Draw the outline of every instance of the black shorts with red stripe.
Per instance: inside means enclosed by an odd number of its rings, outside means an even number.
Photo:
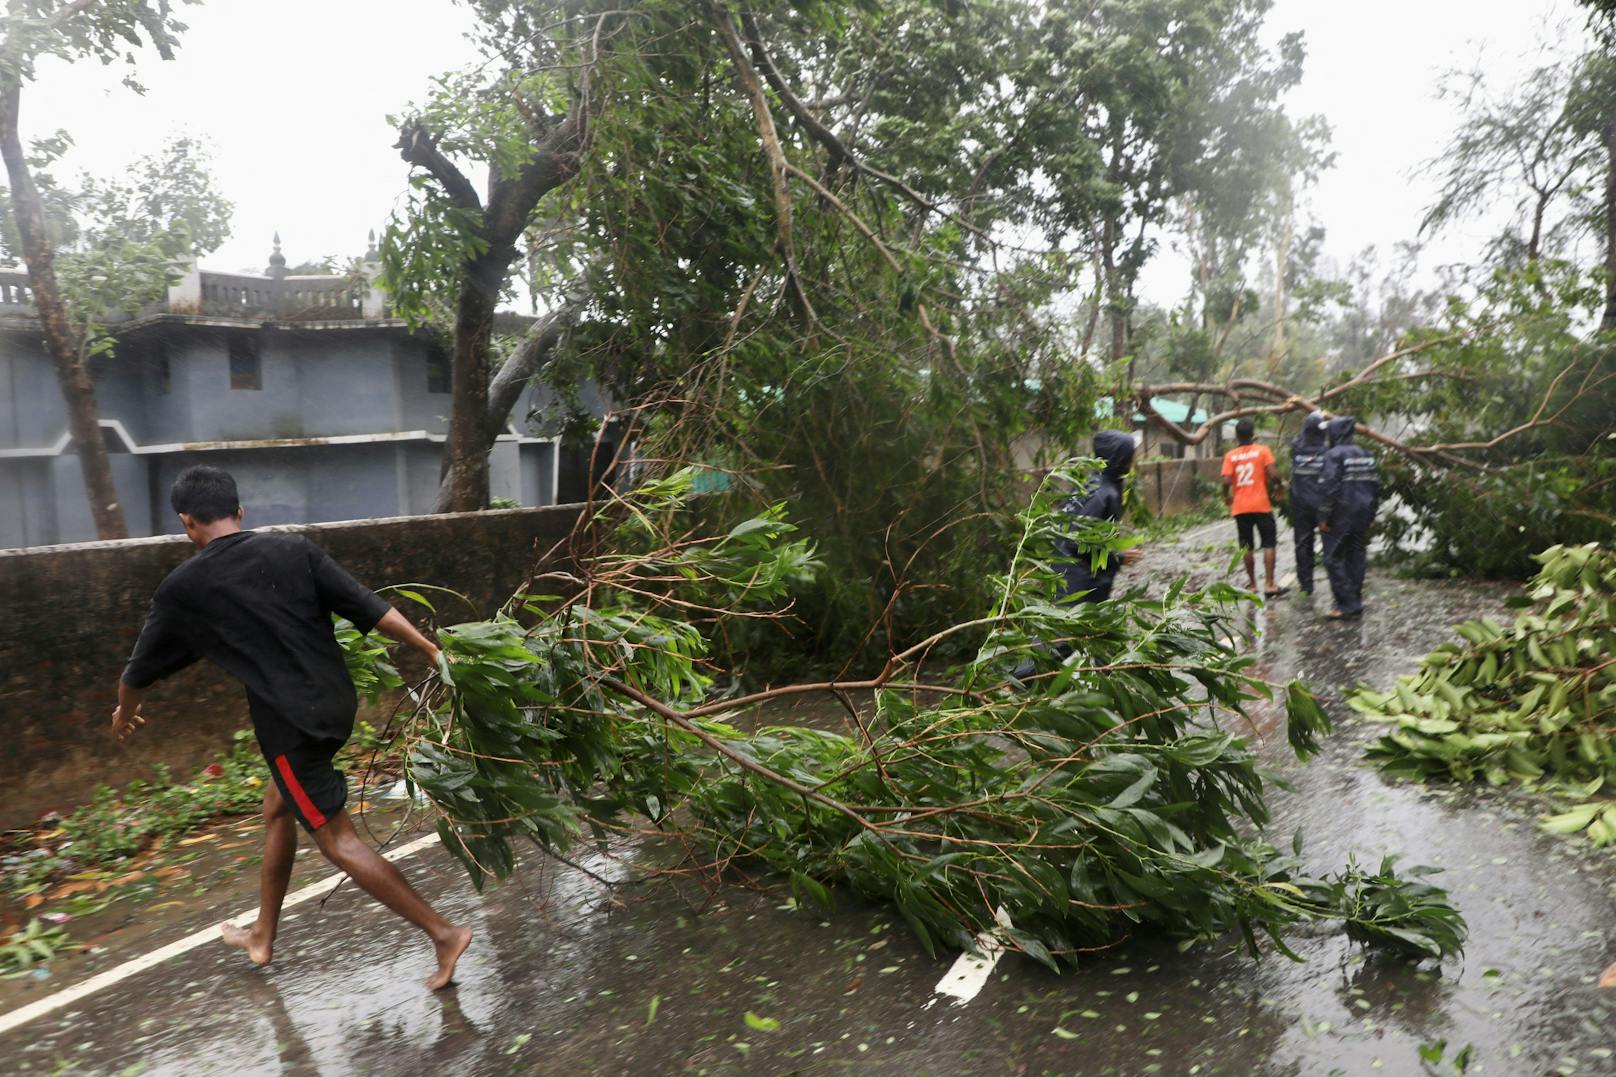
[[[276,722],[268,729],[269,723],[256,723],[259,744],[271,774],[286,804],[304,827],[313,833],[344,808],[347,798],[345,775],[334,766],[334,758],[346,740],[314,737],[285,723]]]

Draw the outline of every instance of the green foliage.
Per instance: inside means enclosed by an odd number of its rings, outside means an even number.
[[[44,925],[39,919],[31,919],[25,927],[0,940],[0,978],[11,978],[24,974],[39,964],[50,962],[68,943],[68,935],[64,928]]]
[[[1421,234],[1437,232],[1476,216],[1498,217],[1501,207],[1508,207],[1508,223],[1488,247],[1489,258],[1479,266],[1517,268],[1534,259],[1569,257],[1579,238],[1587,234],[1594,222],[1589,195],[1600,186],[1599,129],[1611,99],[1597,53],[1575,64],[1555,63],[1532,70],[1515,87],[1493,92],[1482,69],[1449,77],[1442,94],[1464,105],[1465,116],[1442,154],[1425,167],[1441,181],[1438,197],[1421,223]]]
[[[135,61],[133,50],[149,45],[164,59],[171,59],[185,25],[177,19],[171,0],[101,0],[92,4],[72,0],[22,0],[9,6],[0,24],[0,77],[24,82],[33,80],[38,60],[49,57],[69,61],[93,59],[105,65],[124,62],[133,68]],[[144,92],[131,71],[123,82],[138,92]],[[179,0],[191,4],[197,0]]]
[[[1524,578],[1531,574],[1533,554],[1554,543],[1575,544],[1605,539],[1616,516],[1616,439],[1610,438],[1609,401],[1616,388],[1616,340],[1583,333],[1603,298],[1597,286],[1573,266],[1542,260],[1515,272],[1500,271],[1473,301],[1451,300],[1443,324],[1408,335],[1402,344],[1426,346],[1396,367],[1397,376],[1365,382],[1329,402],[1332,411],[1364,417],[1391,416],[1419,431],[1412,454],[1380,452],[1385,493],[1398,499],[1402,511],[1382,513],[1377,526],[1413,569],[1444,575],[1453,573]]]
[[[587,600],[526,599],[522,622],[510,616],[442,629],[441,689],[417,716],[408,776],[442,812],[438,831],[478,886],[511,873],[520,838],[562,853],[587,830],[600,840],[641,814],[723,863],[737,858],[774,869],[804,899],[827,904],[833,883],[894,903],[926,947],[966,948],[1005,911],[1009,944],[1051,966],[1145,929],[1207,940],[1237,931],[1256,952],[1260,932],[1283,950],[1282,934],[1304,920],[1343,920],[1358,940],[1434,957],[1458,952],[1463,925],[1440,892],[1381,871],[1315,879],[1257,836],[1269,817],[1257,754],[1242,734],[1249,705],[1270,699],[1270,687],[1247,672],[1253,660],[1223,646],[1242,594],[1220,583],[1195,593],[1176,583],[1159,599],[1056,605],[1049,564],[1071,523],[1059,510],[1062,483],[1081,477],[1077,469],[1045,485],[1019,522],[1022,538],[993,615],[949,628],[891,661],[881,677],[837,687],[873,691],[874,714],[855,714],[846,732],[781,725],[745,731],[740,704],[718,694],[707,636],[778,600],[811,563],[809,547],[773,512],[713,540],[678,529],[694,472],[685,471],[625,504],[619,536],[629,547],[588,564]],[[1300,754],[1315,751],[1329,720],[1303,685],[1286,687],[1289,739]],[[957,634],[980,644],[965,662],[945,672],[930,668],[937,643]],[[1079,539],[1098,556],[1124,545],[1113,526],[1099,521]],[[1010,691],[1004,670],[1026,656],[1038,667],[1023,691]],[[1064,661],[1048,646],[1060,641],[1074,649]]]
[[[381,236],[381,285],[387,290],[390,310],[415,328],[434,325],[442,327],[452,324],[450,283],[459,278],[463,264],[484,254],[488,248],[478,229],[477,211],[454,205],[439,188],[421,176],[412,178],[403,211],[390,219]]]
[[[249,731],[237,732],[232,750],[226,758],[197,773],[189,782],[173,782],[163,766],[152,781],[135,780],[119,791],[103,785],[96,789],[93,800],[64,817],[55,828],[36,836],[46,854],[17,858],[6,874],[6,887],[19,896],[39,891],[51,880],[69,872],[107,868],[161,840],[174,839],[215,816],[256,812],[262,801],[266,770]]]
[[[1379,946],[1412,958],[1438,958],[1462,951],[1467,932],[1464,920],[1448,902],[1447,892],[1435,886],[1413,880],[1433,874],[1435,869],[1417,866],[1409,870],[1410,879],[1399,878],[1394,868],[1396,857],[1386,856],[1376,872],[1364,871],[1351,862],[1347,870],[1324,882],[1320,898],[1342,914],[1348,936],[1366,945]]]
[[[570,413],[579,379],[593,378],[650,428],[635,430],[647,455],[747,472],[749,479],[702,509],[720,530],[784,500],[827,562],[838,567],[799,591],[790,634],[755,625],[717,642],[723,656],[763,679],[802,661],[868,663],[989,603],[982,554],[1004,541],[1003,522],[1026,498],[1025,470],[1068,456],[1094,427],[1094,401],[1112,388],[1113,373],[1084,360],[1094,340],[1070,319],[1066,300],[1108,248],[1107,304],[1121,312],[1151,245],[1144,237],[1180,192],[1200,191],[1221,238],[1234,231],[1250,190],[1270,191],[1299,136],[1277,102],[1300,74],[1300,42],[1263,43],[1266,0],[1041,5],[1012,0],[966,5],[907,0],[865,5],[698,5],[668,0],[622,9],[489,0],[474,5],[505,75],[468,74],[444,80],[414,114],[458,166],[507,155],[506,174],[533,138],[532,116],[559,113],[587,65],[592,107],[577,174],[547,196],[501,286],[520,272],[537,298],[584,294],[584,311],[543,374]],[[387,233],[382,262],[396,311],[443,328],[464,266],[486,253],[471,216],[430,179],[420,179]],[[847,153],[816,141],[773,89],[764,92],[788,172],[789,239],[772,184],[774,165],[723,30],[757,34],[752,60],[762,53],[828,129],[846,138]],[[1008,234],[1046,237],[1048,249],[1021,249],[1001,241]],[[903,181],[907,191],[851,164],[848,152]]]
[[[29,165],[46,206],[46,227],[57,249],[56,272],[63,297],[84,331],[87,357],[112,352],[116,342],[110,328],[119,321],[165,299],[168,287],[190,266],[193,256],[210,253],[228,237],[232,205],[215,189],[206,148],[194,139],[177,138],[131,164],[116,180],[81,176],[74,183],[60,182],[46,169],[73,141],[66,131],[58,131],[54,137],[36,141]],[[9,197],[0,199],[0,252],[13,259],[21,254]]]
[[[347,670],[359,694],[374,704],[383,692],[402,687],[404,683],[391,659],[387,643],[369,634],[362,634],[346,619],[334,616],[334,635],[343,652]]]
[[[1442,645],[1422,660],[1420,672],[1400,678],[1391,692],[1360,688],[1349,699],[1350,706],[1367,716],[1397,726],[1368,751],[1371,759],[1388,772],[1411,778],[1525,784],[1572,806],[1547,820],[1544,827],[1562,835],[1584,831],[1596,845],[1616,844],[1616,800],[1595,797],[1603,789],[1616,786],[1616,607],[1616,552],[1592,543],[1575,547],[1554,546],[1537,557],[1542,566],[1510,627],[1487,620],[1468,622],[1455,628],[1460,641]]]

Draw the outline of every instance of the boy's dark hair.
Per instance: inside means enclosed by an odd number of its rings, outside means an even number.
[[[1236,422],[1235,431],[1237,440],[1242,445],[1251,443],[1254,438],[1254,424],[1249,418],[1242,418]]]
[[[190,515],[199,523],[206,524],[235,514],[240,507],[237,485],[232,475],[222,469],[201,465],[186,468],[176,479],[170,491],[170,502],[174,512]]]

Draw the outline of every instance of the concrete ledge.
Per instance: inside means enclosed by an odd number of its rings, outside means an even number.
[[[6,747],[0,754],[0,829],[27,825],[43,812],[86,802],[97,784],[119,785],[150,773],[161,762],[182,776],[228,747],[232,732],[248,725],[241,686],[203,662],[154,687],[145,708],[148,724],[132,744],[120,747],[108,734],[118,679],[142,623],[151,594],[168,572],[195,551],[184,535],[112,541],[0,550],[0,731]],[[582,506],[570,505],[263,528],[306,533],[369,587],[423,582],[465,593],[472,607],[437,602],[444,624],[487,616],[510,595],[538,560],[573,530]]]

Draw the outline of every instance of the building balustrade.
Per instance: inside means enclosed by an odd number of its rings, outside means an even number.
[[[170,284],[166,301],[143,309],[135,319],[155,314],[171,313],[259,321],[314,321],[379,319],[387,317],[385,301],[375,282],[378,257],[372,232],[371,247],[364,258],[361,274],[288,274],[278,235],[265,274],[215,272],[198,268],[194,263]],[[33,314],[33,292],[25,267],[0,267],[0,314]]]
[[[252,316],[293,319],[356,319],[364,317],[364,298],[368,285],[343,276],[288,276],[279,278],[200,271],[201,314],[233,317]]]
[[[19,268],[13,269],[0,269],[0,311],[32,310],[32,291],[27,272]]]

